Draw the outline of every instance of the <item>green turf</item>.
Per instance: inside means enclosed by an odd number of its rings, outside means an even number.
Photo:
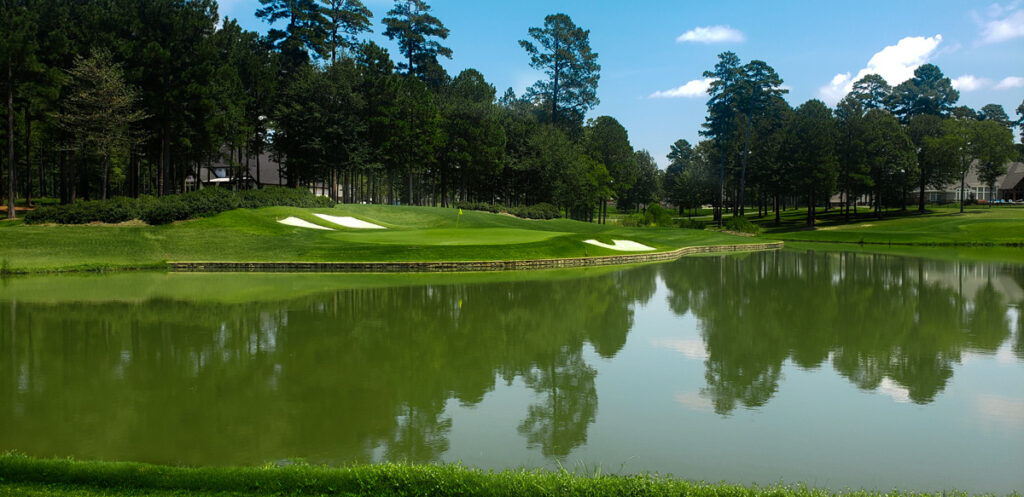
[[[790,241],[857,243],[886,245],[987,246],[1024,246],[1024,207],[1005,207],[971,206],[961,215],[957,206],[929,206],[928,212],[921,214],[912,209],[907,211],[891,210],[881,220],[863,209],[847,223],[843,215],[836,208],[827,213],[819,210],[815,229],[808,229],[805,225],[806,209],[785,210],[781,226],[775,226],[773,215],[760,217],[747,215],[751,220],[763,227],[762,237]]]
[[[579,472],[560,471],[512,470],[485,472],[458,465],[415,465],[387,463],[333,468],[303,465],[253,468],[187,468],[127,463],[85,462],[50,459],[37,459],[10,454],[0,456],[0,495],[126,496],[131,495],[182,496],[271,495],[428,496],[642,496],[744,497],[749,496],[800,497],[906,495],[967,496],[960,492],[936,492],[932,493],[856,491],[836,492],[797,486],[748,487],[721,483],[715,484],[651,475],[607,475],[598,468],[581,468]]]
[[[786,241],[784,250],[799,251],[844,252],[851,252],[881,254],[937,260],[1024,264],[1024,248],[1012,246],[958,246],[893,245],[855,244],[851,243]]]
[[[332,209],[305,209],[285,207],[234,210],[211,217],[158,226],[133,225],[119,226],[31,226],[16,222],[0,222],[0,271],[7,273],[157,267],[168,261],[206,261],[347,262],[510,260],[618,255],[625,253],[582,243],[591,238],[606,242],[616,239],[633,240],[664,251],[688,246],[759,242],[749,239],[716,232],[667,228],[627,228],[566,220],[525,220],[506,215],[466,210],[461,217],[456,209],[362,205],[345,205]],[[339,227],[311,215],[316,212],[338,216],[351,216],[388,227],[388,230],[358,230]],[[292,215],[323,226],[335,226],[335,232],[286,226],[277,222]]]
[[[323,292],[367,288],[512,282],[529,281],[578,280],[622,270],[624,266],[600,266],[568,269],[457,273],[286,273],[271,272],[257,273],[171,273],[152,271],[127,271],[110,274],[87,273],[18,275],[0,279],[0,301],[15,300],[20,303],[119,302],[144,302],[157,299],[172,300],[196,300],[224,303],[239,303],[286,300]]]

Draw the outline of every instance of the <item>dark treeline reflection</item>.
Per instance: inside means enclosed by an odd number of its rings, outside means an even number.
[[[448,450],[453,421],[445,410],[450,401],[476,406],[498,383],[519,380],[537,394],[530,405],[522,406],[517,430],[525,445],[549,457],[563,457],[584,443],[598,412],[597,369],[586,361],[588,343],[602,357],[611,358],[623,348],[634,321],[634,308],[654,296],[659,276],[664,280],[672,312],[697,316],[707,352],[705,391],[719,414],[766,404],[778,389],[785,361],[813,369],[828,363],[860,389],[877,389],[887,381],[906,389],[912,402],[929,403],[945,388],[965,350],[992,353],[1014,334],[1017,356],[1024,358],[1020,329],[1012,331],[1007,306],[1021,304],[1022,267],[924,261],[874,255],[780,252],[690,259],[578,279],[341,290],[277,303],[227,304],[182,300],[150,300],[143,303],[35,304],[0,301],[0,446],[37,454],[195,464],[246,464],[291,457],[334,463],[388,459],[432,462]]]
[[[662,276],[669,291],[669,305],[676,314],[691,312],[702,322],[701,334],[707,351],[705,394],[719,414],[728,414],[741,405],[750,409],[766,404],[778,389],[784,361],[789,360],[803,368],[817,368],[829,361],[835,370],[861,389],[875,390],[887,380],[906,390],[909,400],[920,404],[931,403],[953,377],[953,364],[960,361],[963,352],[994,353],[1012,334],[1008,306],[1023,304],[1024,271],[1018,266],[920,260],[872,254],[775,252],[709,259],[685,259],[663,266]],[[1017,356],[1024,359],[1019,330],[1016,345]]]
[[[584,361],[583,344],[590,344],[601,356],[611,357],[621,349],[632,326],[634,302],[647,300],[655,293],[656,266],[576,280],[343,290],[285,302],[235,305],[153,299],[142,304],[113,303],[48,305],[1,302],[0,312],[0,447],[21,449],[37,454],[199,464],[252,463],[293,456],[334,463],[365,461],[382,456],[390,460],[432,461],[446,451],[452,422],[444,412],[450,398],[473,406],[500,381],[511,382],[518,377],[538,394],[536,404],[523,407],[520,431],[529,447],[539,447],[547,456],[564,456],[587,440],[587,429],[597,416],[596,371]]]

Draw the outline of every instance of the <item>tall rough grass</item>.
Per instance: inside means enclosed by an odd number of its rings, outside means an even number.
[[[44,485],[47,492],[80,495],[133,495],[168,492],[174,495],[334,495],[441,496],[682,496],[705,497],[820,497],[841,495],[854,497],[895,496],[966,496],[966,493],[946,492],[937,493],[848,491],[838,492],[794,486],[748,487],[736,485],[703,483],[653,475],[609,475],[596,471],[586,473],[513,469],[496,472],[471,469],[458,464],[438,465],[420,465],[387,463],[336,468],[306,465],[220,468],[187,468],[131,463],[83,462],[61,459],[38,459],[16,454],[0,455],[0,496],[5,490],[32,489]]]

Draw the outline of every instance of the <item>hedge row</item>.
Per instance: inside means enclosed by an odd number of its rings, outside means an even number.
[[[483,211],[495,213],[507,213],[521,218],[534,219],[553,219],[560,218],[561,214],[559,209],[553,205],[546,203],[541,203],[530,206],[505,206],[498,204],[492,204],[480,202],[468,202],[464,201],[457,203],[457,207],[461,209]]]
[[[326,198],[316,196],[307,190],[269,186],[261,189],[236,192],[220,188],[209,188],[177,195],[158,197],[144,195],[137,198],[117,197],[107,200],[84,201],[71,204],[42,207],[27,213],[24,221],[29,224],[53,223],[58,224],[82,224],[94,222],[117,223],[138,219],[152,225],[166,224],[176,221],[208,216],[238,208],[255,208],[275,206],[286,206],[312,208],[334,206],[333,202]]]

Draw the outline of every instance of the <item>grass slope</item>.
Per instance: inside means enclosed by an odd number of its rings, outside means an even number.
[[[28,226],[18,222],[0,223],[0,271],[8,273],[102,269],[162,267],[165,261],[203,261],[364,262],[497,260],[581,257],[619,254],[623,253],[582,243],[591,237],[609,243],[613,238],[633,240],[663,250],[699,245],[753,243],[757,241],[716,232],[663,228],[628,228],[564,220],[536,221],[483,212],[467,211],[460,217],[456,209],[397,206],[345,205],[332,209],[306,209],[283,207],[233,210],[212,217],[159,226],[134,225]],[[316,212],[338,216],[351,216],[390,228],[386,230],[357,230],[337,226],[312,215]],[[291,227],[276,221],[292,216],[336,230],[328,231]]]
[[[837,209],[827,213],[817,213],[818,222],[813,230],[804,226],[806,209],[786,210],[780,226],[774,225],[774,216],[748,217],[763,228],[762,237],[792,241],[937,246],[1024,246],[1024,207],[994,207],[972,206],[963,214],[959,213],[958,207],[941,207],[933,206],[924,214],[913,211],[890,211],[882,220],[863,210],[847,224],[843,216]]]
[[[390,463],[334,468],[300,465],[281,468],[185,468],[128,463],[76,462],[68,460],[39,459],[10,454],[0,456],[0,495],[124,496],[129,495],[183,496],[270,495],[428,496],[674,496],[712,497],[729,496],[821,497],[835,495],[863,496],[898,495],[962,496],[968,494],[952,492],[933,493],[848,491],[834,492],[797,486],[747,487],[736,485],[699,483],[668,477],[645,475],[584,475],[562,472],[515,470],[488,472],[470,469],[459,465],[411,465]]]

